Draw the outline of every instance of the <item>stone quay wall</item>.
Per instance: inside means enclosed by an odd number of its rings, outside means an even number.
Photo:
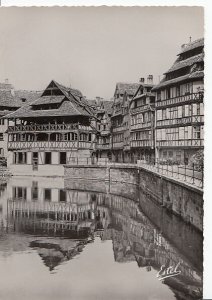
[[[87,180],[96,180],[96,185],[102,181],[107,182],[107,191],[116,194],[122,195],[123,190],[125,193],[124,197],[128,196],[137,200],[134,186],[146,194],[151,195],[151,199],[154,199],[155,202],[174,214],[180,216],[185,221],[191,224],[201,231],[203,230],[203,193],[202,189],[193,186],[175,179],[167,177],[141,167],[142,166],[137,166],[117,165],[119,166],[111,165],[104,166],[88,165],[78,165],[74,166],[68,165],[65,168],[65,178],[69,180],[69,181],[82,179]],[[119,185],[123,186],[126,184],[133,187],[126,193],[126,189],[119,190]]]

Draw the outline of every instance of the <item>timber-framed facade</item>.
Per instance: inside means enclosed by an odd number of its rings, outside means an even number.
[[[8,150],[10,155],[8,157],[8,165],[14,174],[24,173],[25,174],[33,174],[37,172],[44,175],[53,175],[54,170],[56,175],[63,175],[63,164],[76,163],[77,160],[91,160],[93,150],[95,141],[95,128],[92,124],[95,118],[92,109],[82,95],[80,91],[71,88],[67,88],[53,80],[52,80],[39,98],[32,102],[23,106],[15,112],[7,115],[6,118],[13,121],[14,125],[8,127]]]
[[[183,45],[177,59],[169,70],[165,74],[164,79],[153,89],[156,93],[156,158],[161,161],[170,161],[174,163],[178,163],[187,165],[194,154],[199,150],[203,150],[204,118],[203,100],[204,96],[204,39],[200,39],[185,45]]]

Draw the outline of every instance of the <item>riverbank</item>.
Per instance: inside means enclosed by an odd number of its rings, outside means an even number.
[[[64,174],[67,179],[77,180],[81,179],[88,180],[92,179],[92,180],[124,184],[125,183],[134,185],[146,193],[150,195],[155,202],[164,207],[169,211],[181,217],[186,222],[191,224],[196,228],[201,231],[203,230],[203,189],[176,178],[171,178],[165,175],[141,166],[136,165],[118,164],[109,164],[104,166],[94,165],[64,165],[65,170]]]

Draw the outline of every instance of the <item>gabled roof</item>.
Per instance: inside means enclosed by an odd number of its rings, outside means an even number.
[[[32,106],[36,106],[48,104],[58,104],[62,102],[65,98],[65,96],[63,95],[59,96],[44,96],[39,98],[34,101],[33,100]]]
[[[22,100],[22,99],[26,99],[26,102],[29,103],[33,101],[39,97],[42,93],[42,91],[25,90],[15,90],[15,95],[16,99],[17,99],[23,103]]]
[[[181,60],[179,59],[181,58],[178,58],[170,69],[166,72],[163,74],[167,74],[174,71],[178,70],[182,68],[189,67],[195,63],[199,62],[203,62],[204,56],[204,54],[202,53],[197,55],[187,58],[189,59]]]
[[[40,97],[32,102],[25,105],[16,111],[6,116],[8,118],[21,118],[34,117],[51,116],[49,117],[56,116],[93,116],[93,111],[92,109],[79,91],[65,87],[53,80],[52,80]],[[60,92],[60,95],[50,95],[46,96],[45,94],[48,88],[51,84],[58,89],[58,92]],[[56,109],[43,109],[43,104],[50,104],[53,103],[58,103],[61,105]],[[33,110],[34,106],[40,107],[40,109]]]
[[[199,47],[204,47],[204,38],[203,38],[196,40],[188,44],[185,44],[184,46],[178,54],[179,55],[183,53],[187,52]]]
[[[163,87],[172,85],[181,82],[185,82],[190,80],[188,79],[203,79],[204,77],[204,72],[202,71],[197,71],[190,74],[187,74],[183,76],[178,77],[170,80],[166,80],[164,79],[156,86],[151,90],[154,91],[155,91]]]
[[[14,107],[18,108],[22,105],[21,104],[18,100],[18,99],[15,98],[15,94],[13,97],[13,93],[12,95],[11,90],[0,90],[0,106],[7,107]]]
[[[0,106],[2,107],[6,107],[17,108],[17,109],[23,105],[23,99],[28,103],[37,98],[41,93],[42,92],[33,91],[15,90],[0,90]]]
[[[114,95],[117,93],[118,93],[124,94],[125,90],[128,94],[129,95],[134,95],[139,86],[139,83],[130,83],[118,82],[116,85],[116,87]]]
[[[141,95],[138,95],[140,90],[142,89],[140,88],[150,87],[151,89],[156,85],[152,84],[146,84],[140,83],[138,88],[134,95],[134,97],[130,100],[133,101],[133,100],[138,98],[141,97]],[[146,96],[145,95],[149,96],[153,96],[155,95],[150,92],[145,92],[147,93],[142,93],[142,96]]]

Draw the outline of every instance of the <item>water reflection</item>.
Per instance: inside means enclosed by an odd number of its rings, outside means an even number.
[[[76,183],[69,184],[60,178],[13,178],[7,184],[3,182],[0,186],[1,201],[0,206],[0,266],[5,263],[4,258],[13,256],[17,253],[27,255],[31,253],[38,255],[49,272],[66,280],[59,267],[73,260],[77,260],[76,268],[82,269],[88,263],[83,260],[88,254],[91,244],[93,251],[93,256],[89,258],[92,263],[88,271],[100,274],[96,261],[101,250],[104,255],[102,259],[102,264],[108,255],[107,243],[112,242],[113,257],[109,256],[107,264],[112,279],[115,260],[115,272],[123,272],[122,265],[127,267],[126,271],[128,276],[132,277],[139,284],[131,290],[131,284],[127,278],[121,283],[124,287],[107,289],[103,274],[94,280],[102,280],[99,285],[103,285],[101,299],[122,299],[163,299],[201,299],[202,289],[202,236],[195,230],[182,222],[176,217],[167,213],[163,208],[159,207],[141,191],[136,192],[135,201],[126,197],[128,190],[132,196],[132,187],[122,187],[125,197],[113,194],[116,188],[112,186],[106,188],[107,192],[93,192],[89,182],[89,191],[83,184],[83,191],[76,188]],[[90,286],[85,296],[82,291],[70,299],[100,299],[90,291]],[[148,279],[149,292],[145,291],[145,287],[139,288],[141,282]],[[120,290],[128,287],[129,294],[123,295]],[[177,267],[180,272],[174,276],[170,276]],[[82,280],[82,276],[78,280],[74,278],[76,285]],[[73,270],[71,264],[67,272]],[[103,245],[103,249],[99,244],[99,239]],[[65,294],[61,299],[67,299]],[[52,299],[49,295],[46,299]],[[107,269],[106,264],[103,269]]]

